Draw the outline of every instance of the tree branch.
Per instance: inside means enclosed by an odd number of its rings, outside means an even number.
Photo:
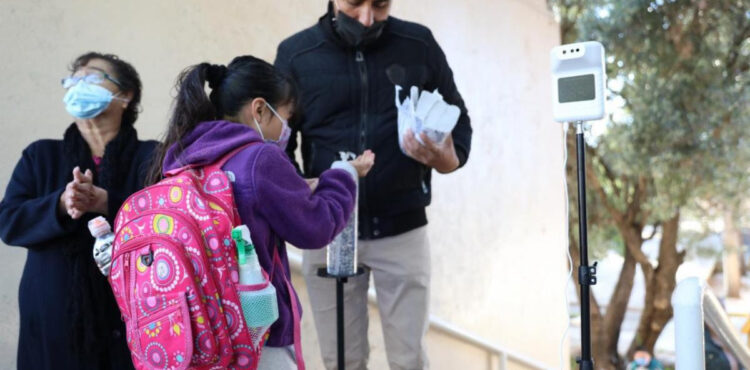
[[[732,71],[736,73],[742,71],[742,68],[737,68],[737,62],[738,62],[742,45],[750,36],[750,22],[748,22],[742,30],[736,34],[733,40],[728,57],[727,61],[725,63],[727,70]],[[736,75],[732,73],[727,76],[727,78],[732,78]]]
[[[627,238],[629,233],[632,238],[637,238],[641,243],[630,243],[626,241],[626,247],[633,256],[636,261],[641,266],[645,276],[649,278],[653,271],[653,266],[644,252],[640,249],[642,245],[642,240],[639,233],[643,230],[637,230],[629,225],[618,225],[618,228],[620,228],[620,232]],[[638,232],[638,236],[631,235]]]
[[[653,228],[651,233],[648,237],[644,239],[644,241],[648,241],[653,239],[657,233],[658,228],[661,224],[662,223],[658,222],[653,225]]]
[[[621,224],[626,222],[625,215],[621,212],[610,202],[604,189],[595,173],[590,161],[586,161],[585,165],[587,170],[586,175],[587,181],[591,184],[593,189],[599,197],[601,199],[602,203],[613,218],[616,224]]]
[[[647,186],[648,184],[645,176],[639,176],[637,182],[636,182],[632,201],[628,204],[626,212],[626,218],[632,222],[635,222],[640,214],[642,207],[642,201],[646,198]]]
[[[617,177],[611,169],[611,168],[602,157],[598,155],[598,153],[595,148],[586,145],[587,154],[591,159],[592,163],[595,159],[602,168],[605,176],[609,181],[613,191],[616,198],[621,198],[621,190],[617,185]]]

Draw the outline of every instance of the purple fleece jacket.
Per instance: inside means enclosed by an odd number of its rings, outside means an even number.
[[[276,244],[283,267],[283,274],[275,270],[272,280],[278,295],[279,319],[272,326],[268,346],[278,347],[293,345],[293,319],[289,293],[283,278],[291,279],[284,240],[302,249],[317,249],[326,246],[344,227],[354,207],[356,186],[352,176],[346,170],[332,169],[321,174],[316,191],[312,193],[306,182],[300,177],[284,152],[276,145],[264,143],[260,135],[247,126],[226,121],[202,122],[181,141],[184,149],[180,154],[176,144],[169,149],[163,164],[164,172],[190,164],[206,165],[214,162],[232,150],[248,143],[257,143],[246,148],[227,161],[223,169],[234,174],[233,194],[242,222],[248,226],[262,267],[270,274],[272,265],[273,248]]]

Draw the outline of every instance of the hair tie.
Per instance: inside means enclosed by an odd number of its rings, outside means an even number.
[[[217,65],[213,64],[208,67],[207,72],[207,80],[211,89],[215,89],[221,85],[225,78],[227,73],[227,67],[223,65]]]

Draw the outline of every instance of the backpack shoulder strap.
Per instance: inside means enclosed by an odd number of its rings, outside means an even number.
[[[253,143],[248,143],[236,148],[229,152],[213,163],[204,167],[207,169],[221,169],[226,163],[229,160],[240,152],[251,146],[260,143],[258,142],[251,142]]]
[[[257,144],[260,142],[251,142],[253,143],[248,143],[234,149],[223,156],[213,163],[205,166],[203,166],[206,169],[221,169],[227,161],[235,155],[251,145]],[[202,166],[192,164],[190,164],[185,166],[173,169],[169,171],[165,172],[165,177],[169,177],[177,175],[182,172],[191,169],[197,168]]]

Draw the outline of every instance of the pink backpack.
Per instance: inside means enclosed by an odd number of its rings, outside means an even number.
[[[109,280],[127,328],[127,339],[135,369],[257,369],[262,348],[268,337],[268,328],[247,328],[239,298],[238,291],[262,289],[270,283],[270,278],[257,286],[240,286],[236,247],[231,235],[232,228],[241,224],[235,203],[230,180],[222,169],[223,164],[246,145],[230,153],[215,163],[204,167],[186,167],[170,171],[165,179],[130,196],[122,206],[116,217],[111,271]],[[299,315],[291,284],[287,281],[295,323],[295,346],[299,368],[303,369],[299,336]],[[273,270],[279,269],[283,274],[275,247]]]

